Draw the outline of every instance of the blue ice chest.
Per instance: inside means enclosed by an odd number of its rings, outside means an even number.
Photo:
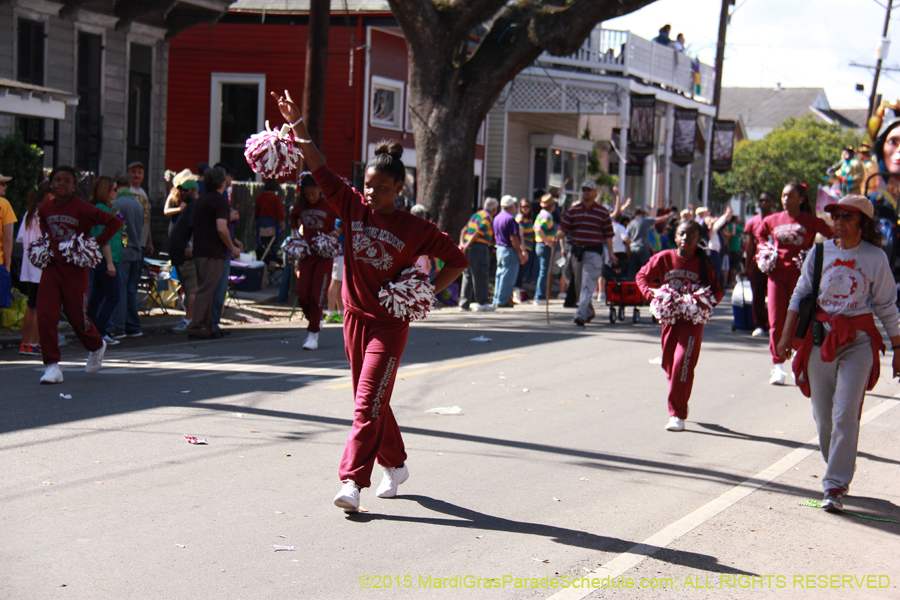
[[[732,300],[733,318],[732,331],[741,330],[752,331],[754,328],[754,319],[752,307],[752,289],[748,280],[739,280],[736,283],[732,293]]]
[[[243,280],[237,284],[236,289],[240,291],[252,292],[259,291],[262,287],[263,276],[265,263],[261,261],[255,261],[248,263],[243,263],[231,260],[230,277],[237,277],[244,276]]]

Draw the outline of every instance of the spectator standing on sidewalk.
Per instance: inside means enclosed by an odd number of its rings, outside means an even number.
[[[473,214],[465,227],[461,230],[459,248],[464,252],[470,264],[463,273],[460,297],[460,310],[469,311],[474,299],[476,311],[490,311],[494,309],[488,298],[488,289],[491,247],[494,242],[493,219],[499,210],[499,204],[496,198],[486,198],[483,209]]]
[[[582,184],[582,202],[573,206],[563,215],[559,230],[556,235],[557,242],[567,235],[571,235],[571,240],[578,305],[574,322],[577,326],[583,326],[594,318],[595,314],[592,305],[593,294],[603,270],[605,249],[608,262],[612,265],[618,264],[613,252],[613,240],[614,232],[608,211],[596,201],[597,194],[596,183],[591,180],[585,180]]]
[[[758,197],[759,213],[753,216],[747,223],[744,230],[747,237],[744,249],[744,268],[743,273],[750,282],[752,293],[752,307],[755,328],[752,332],[752,337],[766,337],[768,333],[768,318],[766,304],[767,275],[760,271],[755,258],[757,250],[757,233],[764,219],[772,214],[776,203],[774,197],[768,192],[762,192]]]
[[[528,256],[521,245],[520,230],[515,217],[518,202],[515,197],[507,195],[501,199],[501,210],[494,219],[493,225],[495,234],[497,263],[494,291],[493,308],[503,306],[514,307],[511,295],[520,266],[527,262]]]
[[[189,196],[172,229],[169,239],[168,251],[171,262],[176,271],[185,299],[185,316],[181,323],[169,329],[173,333],[185,333],[193,318],[193,310],[198,288],[198,278],[195,263],[193,257],[193,243],[192,245],[194,211],[196,207],[196,200]]]
[[[537,280],[534,304],[544,304],[548,301],[547,294],[547,285],[552,273],[553,264],[551,260],[557,242],[555,237],[558,230],[558,222],[554,217],[553,211],[557,206],[556,200],[549,192],[541,196],[540,205],[541,209],[535,222],[534,227],[536,246],[536,256],[539,263],[539,271]]]
[[[9,202],[3,197],[6,191],[7,183],[13,178],[0,174],[0,308],[10,307],[11,301],[11,289],[12,285],[11,272],[12,251],[14,239],[12,234],[13,228],[13,223],[17,222],[16,216]]]
[[[145,169],[143,164],[139,161],[134,161],[129,163],[126,169],[129,180],[129,189],[132,195],[136,197],[142,205],[143,213],[142,225],[140,229],[140,244],[147,256],[152,256],[154,252],[150,222],[151,212],[151,208],[147,192],[141,186],[144,180],[145,174]]]
[[[121,227],[101,249],[103,258],[93,269],[93,282],[88,305],[88,316],[94,323],[107,345],[115,345],[120,343],[107,335],[107,329],[113,312],[121,300],[118,273],[121,264],[123,247]],[[115,214],[112,206],[117,194],[117,184],[111,177],[101,176],[94,181],[90,203],[101,210],[110,214]],[[104,228],[101,224],[91,229],[91,237],[98,237]]]
[[[228,228],[229,206],[223,194],[226,186],[226,173],[223,169],[216,167],[207,171],[204,177],[205,192],[197,199],[193,217],[193,255],[198,277],[198,288],[195,300],[192,323],[185,329],[190,337],[196,339],[210,339],[223,336],[222,332],[214,325],[212,313],[214,296],[221,277],[228,252],[237,259],[241,251],[240,241],[233,242]]]
[[[24,250],[20,273],[20,281],[28,283],[26,309],[23,321],[23,333],[22,342],[19,349],[19,354],[37,356],[41,355],[40,341],[38,332],[36,314],[37,299],[41,274],[41,270],[31,263],[27,250],[41,235],[37,209],[42,203],[52,199],[49,180],[44,180],[30,192],[27,209],[18,231],[17,241],[22,243]]]
[[[121,268],[117,269],[120,293],[120,301],[115,308],[108,327],[108,335],[115,340],[127,337],[138,337],[143,335],[138,311],[137,290],[143,266],[143,251],[140,240],[143,227],[144,211],[141,203],[128,188],[129,179],[127,175],[117,177],[118,190],[116,199],[113,203],[114,210],[122,214],[125,222],[125,230],[123,236],[123,250]]]

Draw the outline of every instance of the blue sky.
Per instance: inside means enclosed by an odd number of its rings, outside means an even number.
[[[732,16],[726,40],[726,57],[723,72],[723,85],[730,87],[773,87],[778,83],[785,87],[823,87],[832,108],[867,108],[873,77],[873,70],[850,66],[851,62],[875,65],[874,51],[880,39],[885,14],[884,0],[738,0]],[[689,53],[707,64],[714,64],[721,0],[658,0],[640,11],[603,23],[603,28],[629,30],[648,39],[655,37],[663,24],[671,23],[673,38],[677,32],[684,32]],[[888,37],[895,40],[883,66],[900,66],[900,1],[893,8]],[[887,99],[900,98],[900,72],[882,72],[877,90]],[[863,93],[854,90],[857,82],[866,85]]]

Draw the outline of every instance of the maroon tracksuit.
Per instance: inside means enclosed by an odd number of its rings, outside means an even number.
[[[375,459],[384,467],[393,468],[404,464],[406,455],[400,431],[389,404],[400,360],[407,341],[409,323],[393,316],[379,303],[378,294],[384,284],[393,280],[405,269],[414,265],[420,255],[439,258],[451,267],[466,267],[467,259],[449,237],[432,224],[401,209],[389,215],[380,215],[368,207],[363,196],[331,171],[326,165],[312,174],[344,225],[346,246],[342,299],[345,307],[344,333],[346,354],[350,362],[355,402],[354,423],[344,451],[339,470],[340,480],[352,479],[359,487],[369,487]]]
[[[313,239],[320,233],[328,234],[334,231],[337,215],[329,204],[323,200],[319,200],[316,204],[298,203],[290,214],[291,229],[297,230],[302,222],[303,228],[303,236],[310,248],[310,255],[300,262],[297,290],[297,304],[308,320],[307,330],[312,333],[320,332],[322,315],[327,301],[327,291],[330,286],[333,258],[326,258],[315,254],[312,244]]]
[[[61,308],[82,345],[89,351],[96,351],[102,347],[102,338],[94,325],[87,316],[88,302],[88,268],[77,266],[65,261],[59,249],[59,243],[81,234],[89,237],[92,226],[104,225],[104,229],[96,239],[98,246],[104,246],[122,226],[122,221],[113,215],[72,196],[68,201],[58,206],[55,201],[44,202],[37,208],[41,232],[49,234],[53,256],[48,266],[43,269],[37,301],[37,318],[43,363],[49,365],[59,362],[58,329],[59,313]]]
[[[757,243],[761,244],[768,241],[771,236],[778,244],[778,257],[774,271],[768,274],[767,295],[768,300],[769,346],[773,364],[781,364],[786,360],[778,355],[776,348],[782,334],[792,293],[800,276],[800,268],[792,263],[802,250],[808,250],[813,246],[816,234],[820,233],[827,238],[832,238],[832,228],[823,220],[809,213],[801,212],[796,219],[792,217],[784,210],[767,216],[756,230]]]
[[[662,323],[662,366],[666,373],[669,384],[668,402],[669,414],[685,420],[688,415],[688,403],[692,389],[695,368],[700,350],[704,325],[678,319],[674,324]],[[637,274],[636,282],[646,299],[652,298],[651,289],[666,284],[677,290],[687,283],[700,284],[701,258],[698,251],[689,261],[679,256],[676,250],[666,250],[652,256],[650,260]],[[707,273],[705,283],[712,291],[717,303],[722,299],[723,291],[710,263],[706,259],[705,264]]]

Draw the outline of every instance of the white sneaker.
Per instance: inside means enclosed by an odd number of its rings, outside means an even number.
[[[107,347],[107,344],[104,340],[100,349],[89,353],[85,370],[86,373],[91,374],[98,372],[101,367],[103,358]]]
[[[769,383],[772,385],[784,385],[786,378],[786,373],[783,368],[781,364],[776,364],[774,369],[772,370],[772,374]]]
[[[106,342],[107,346],[111,346],[115,345],[120,344],[120,341],[112,338],[107,335],[104,335],[102,339]]]
[[[677,432],[685,430],[685,421],[677,416],[671,416],[665,430]]]
[[[183,319],[179,324],[171,328],[170,327],[170,332],[175,333],[185,333],[187,329],[191,322],[191,320],[187,319]]]
[[[58,363],[54,363],[47,366],[44,373],[40,379],[40,384],[48,384],[63,383],[63,376]]]
[[[752,333],[751,332],[751,337],[757,338],[766,336],[766,333],[764,329],[758,327],[758,328],[754,329]]]
[[[475,304],[473,308],[475,312],[493,312],[496,308],[491,304]]]
[[[543,306],[547,304],[547,300],[534,300],[533,303],[533,305],[538,306]]]
[[[567,296],[565,292],[559,292],[556,299],[565,300]]]
[[[307,338],[302,347],[305,350],[317,350],[318,346],[318,333],[309,332]]]
[[[360,498],[360,489],[354,481],[348,479],[343,481],[343,485],[339,493],[335,496],[334,501],[335,506],[341,508],[346,512],[356,512],[359,510]]]
[[[405,482],[409,476],[409,470],[405,464],[399,467],[391,468],[380,466],[384,474],[382,481],[376,491],[376,496],[380,498],[391,498],[395,496],[398,490],[399,485]]]

